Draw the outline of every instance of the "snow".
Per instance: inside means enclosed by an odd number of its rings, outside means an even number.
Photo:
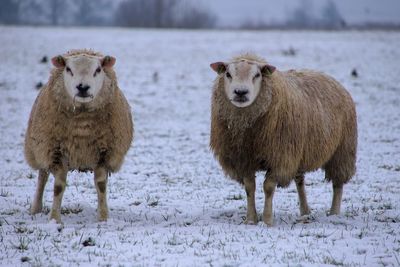
[[[400,266],[400,67],[399,32],[324,32],[170,31],[99,28],[85,29],[67,28],[0,27],[0,170],[0,266],[36,265],[85,266],[248,266],[252,265],[291,266]],[[240,185],[226,178],[209,150],[210,106],[211,86],[216,74],[208,67],[211,62],[227,59],[248,49],[265,57],[279,69],[306,68],[321,70],[335,77],[350,91],[357,105],[359,132],[357,175],[345,186],[341,216],[327,216],[332,196],[331,184],[324,183],[321,171],[306,174],[306,189],[312,213],[310,217],[300,217],[295,186],[277,190],[274,199],[275,226],[271,228],[260,223],[252,226],[243,224],[246,211],[246,196]],[[91,174],[70,172],[63,200],[62,226],[48,221],[48,214],[52,201],[53,176],[49,179],[44,198],[45,212],[34,216],[28,215],[38,175],[26,164],[23,154],[24,135],[30,110],[37,93],[35,83],[47,81],[51,65],[38,63],[44,55],[50,57],[74,48],[86,47],[117,57],[116,69],[120,85],[132,107],[134,114],[136,136],[121,171],[111,176],[108,185],[110,219],[103,224],[96,221],[97,198]],[[257,176],[256,206],[260,218],[265,198],[262,191],[263,174]],[[295,56],[285,56],[281,51],[292,47],[298,52]],[[350,74],[354,67],[360,76],[354,79]]]

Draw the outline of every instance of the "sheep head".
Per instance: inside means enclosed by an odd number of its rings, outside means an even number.
[[[64,56],[60,55],[52,58],[52,62],[55,67],[63,70],[64,85],[66,90],[73,100],[82,103],[87,103],[92,101],[102,89],[105,77],[104,69],[108,68],[112,68],[116,61],[114,57],[108,56],[100,57],[82,54],[71,56]]]
[[[251,105],[257,97],[261,89],[263,77],[271,75],[275,71],[275,67],[268,64],[241,59],[241,60],[228,63],[222,62],[215,62],[209,66],[220,75],[223,75],[225,91],[227,97],[231,103],[237,107],[246,107]]]

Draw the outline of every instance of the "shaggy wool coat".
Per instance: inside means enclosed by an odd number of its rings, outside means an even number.
[[[118,87],[115,72],[111,69],[103,69],[106,73],[103,87],[96,98],[89,104],[81,105],[76,105],[64,89],[63,70],[53,69],[49,81],[37,97],[32,109],[25,138],[25,156],[28,163],[32,168],[50,171],[61,163],[70,170],[76,170],[85,171],[92,170],[97,166],[103,166],[110,172],[118,171],[131,144],[133,137],[133,123],[129,104]],[[92,52],[92,55],[100,56],[102,55]]]
[[[278,186],[287,187],[295,176],[321,168],[326,171],[326,179],[334,182],[345,183],[355,174],[355,168],[357,141],[357,127],[355,105],[350,95],[336,80],[329,76],[321,73],[307,70],[296,71],[292,70],[284,72],[278,71],[263,77],[261,91],[253,104],[247,107],[239,108],[230,103],[224,91],[224,79],[223,74],[217,77],[213,86],[211,125],[210,147],[227,175],[241,183],[245,177],[253,177],[257,171],[267,171],[267,175],[276,181]],[[266,63],[263,59],[250,55],[234,58],[235,62],[242,59]]]

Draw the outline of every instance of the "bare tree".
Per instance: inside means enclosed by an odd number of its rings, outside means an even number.
[[[39,0],[27,0],[25,1],[21,1],[20,4],[20,22],[23,24],[31,24],[36,25],[47,24],[49,23],[46,15],[45,15],[43,2]]]
[[[144,27],[153,27],[157,28],[170,27],[174,24],[174,14],[177,1],[175,0],[126,0],[119,5],[115,14],[115,20],[116,24],[121,26]]]
[[[107,16],[106,11],[107,13],[111,9],[111,5],[109,1],[105,0],[99,0],[95,1],[91,0],[74,0],[74,6],[76,9],[74,16],[75,18],[75,23],[73,24],[85,26],[103,25],[107,25]]]
[[[134,1],[130,0],[126,0],[128,1],[121,2],[116,11],[115,16],[115,23],[120,26],[144,27],[148,25],[147,27],[152,27],[151,22],[151,17],[153,17],[152,11],[153,11],[149,5],[150,1],[142,0],[138,0]]]
[[[58,25],[63,14],[66,5],[65,4],[66,2],[62,0],[48,0],[50,1],[49,5],[50,9],[51,24],[54,25]]]
[[[336,4],[333,1],[329,0],[326,5],[323,7],[322,12],[323,17],[322,18],[322,24],[324,28],[335,29],[337,29],[345,27],[346,25],[345,21],[340,13],[337,8]]]
[[[199,7],[196,8],[191,6],[185,6],[182,13],[181,17],[177,19],[176,23],[176,27],[181,28],[190,28],[194,29],[205,28],[214,28],[217,20],[215,15],[206,10],[203,9]]]
[[[154,19],[155,23],[155,27],[159,28],[163,26],[163,11],[165,14],[165,11],[163,9],[163,1],[161,0],[155,0],[153,1],[155,13]]]
[[[199,8],[195,8],[184,4],[184,2],[176,0],[126,0],[120,4],[115,14],[115,23],[120,26],[141,27],[169,28],[173,27],[186,28],[205,28],[214,26],[216,19],[214,15]]]
[[[22,0],[20,4],[21,19],[22,23],[43,25],[56,25],[65,24],[71,16],[71,2],[67,1],[59,0]]]
[[[312,8],[312,3],[308,0],[302,0],[300,4],[301,5],[294,9],[287,22],[287,26],[291,28],[315,28],[317,23],[311,12]]]

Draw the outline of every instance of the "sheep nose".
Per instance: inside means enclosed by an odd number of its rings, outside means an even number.
[[[234,92],[237,96],[241,97],[246,95],[249,91],[246,89],[235,89]]]
[[[90,88],[90,86],[88,85],[84,85],[80,84],[77,86],[75,87],[77,88],[79,92],[84,93],[86,93]]]

